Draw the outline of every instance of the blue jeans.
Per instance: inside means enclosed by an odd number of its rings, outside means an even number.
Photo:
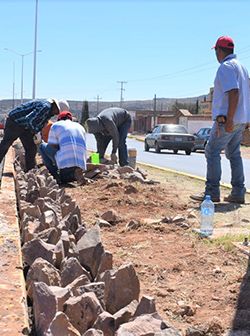
[[[71,182],[76,180],[75,177],[75,171],[76,167],[69,167],[58,170],[57,163],[56,165],[55,155],[58,149],[44,142],[43,141],[40,145],[38,150],[42,156],[43,162],[51,174],[58,182],[59,183],[66,183]]]
[[[42,157],[44,165],[45,165],[53,177],[57,179],[59,175],[58,174],[58,168],[55,159],[55,155],[58,149],[44,142],[42,142],[39,147],[38,151],[39,151]]]
[[[240,146],[245,125],[241,124],[235,125],[232,134],[225,131],[224,125],[220,126],[215,122],[212,128],[209,140],[206,146],[205,150],[205,154],[207,162],[207,167],[206,186],[205,193],[210,195],[213,197],[220,197],[220,189],[219,189],[221,177],[221,151],[224,150],[227,158],[230,162],[231,172],[231,180],[232,190],[231,195],[239,197],[243,197],[246,191],[244,183],[244,176],[243,165],[240,150]]]

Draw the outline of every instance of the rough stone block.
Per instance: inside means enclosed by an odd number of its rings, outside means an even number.
[[[33,283],[33,308],[35,325],[36,331],[36,335],[40,336],[44,336],[44,335],[47,330],[57,311],[57,303],[56,298],[53,293],[46,284],[41,282]]]
[[[106,271],[104,274],[103,280],[105,283],[105,296],[104,298],[106,309],[109,313],[113,314],[130,303],[130,302],[134,300],[138,300],[140,291],[140,286],[138,277],[132,264],[123,265],[117,270]]]
[[[99,314],[103,312],[103,310],[99,302],[94,293],[86,293],[79,297],[74,297],[67,300],[64,305],[64,313],[68,316],[70,321],[75,328],[82,334],[92,327]]]

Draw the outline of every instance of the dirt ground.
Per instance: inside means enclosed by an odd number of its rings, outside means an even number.
[[[140,279],[141,289],[141,295],[153,296],[156,301],[157,310],[164,319],[181,331],[183,335],[188,335],[188,328],[197,328],[201,332],[194,335],[226,335],[226,331],[233,329],[248,329],[250,334],[250,291],[248,283],[248,257],[227,241],[243,241],[244,237],[249,237],[250,221],[250,195],[247,195],[247,203],[243,205],[236,205],[225,203],[216,204],[214,224],[215,228],[222,231],[228,239],[222,238],[211,240],[201,238],[191,229],[199,227],[199,203],[189,200],[189,194],[204,191],[204,182],[198,180],[152,168],[141,166],[147,172],[149,177],[161,183],[153,185],[147,185],[136,182],[132,183],[125,180],[113,179],[103,179],[97,180],[91,185],[74,188],[67,188],[68,193],[76,200],[81,210],[82,218],[87,227],[94,225],[104,212],[111,209],[116,211],[120,217],[120,221],[114,224],[109,228],[101,228],[102,240],[105,249],[113,253],[114,266],[117,267],[125,263],[132,262]],[[127,225],[132,220],[136,221],[134,228],[128,230]],[[228,189],[222,187],[222,197],[229,193]]]

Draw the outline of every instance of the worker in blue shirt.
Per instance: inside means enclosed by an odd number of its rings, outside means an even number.
[[[0,164],[9,148],[15,140],[19,138],[24,148],[25,152],[25,157],[26,171],[27,171],[35,167],[36,163],[35,157],[37,152],[37,147],[34,141],[35,134],[41,131],[43,127],[50,118],[60,113],[60,103],[63,103],[63,101],[58,101],[55,99],[49,99],[45,100],[34,100],[24,103],[10,111],[6,121],[3,138],[0,144]]]

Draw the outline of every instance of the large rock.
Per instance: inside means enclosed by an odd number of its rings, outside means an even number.
[[[71,258],[63,260],[62,264],[61,265],[61,282],[63,287],[67,286],[69,284],[73,281],[80,276],[84,274],[89,280],[90,278],[90,274],[84,269],[76,258],[71,257]]]
[[[46,228],[59,226],[58,225],[59,222],[57,216],[55,212],[51,210],[47,210],[43,212],[40,218],[41,224],[41,225],[45,227]]]
[[[60,238],[61,234],[60,230],[58,228],[54,227],[51,227],[47,229],[42,231],[37,234],[37,238],[39,238],[46,242],[47,243],[54,245],[56,245]]]
[[[116,335],[119,336],[131,335],[136,336],[154,336],[156,332],[160,332],[163,330],[167,328],[167,327],[163,321],[156,316],[156,318],[153,314],[151,315],[143,315],[135,318],[134,320],[127,323],[121,325],[117,331]]]
[[[50,263],[42,258],[37,258],[33,263],[30,268],[27,274],[26,284],[28,289],[28,296],[31,297],[32,295],[31,291],[33,286],[31,285],[35,282],[43,282],[47,284],[49,286],[60,286],[61,282],[61,279],[59,271]]]
[[[115,320],[115,325],[116,329],[118,329],[120,325],[127,322],[133,317],[135,312],[138,305],[138,301],[137,300],[133,300],[131,303],[123,308],[116,312],[113,316]]]
[[[48,244],[44,242],[40,239],[38,238],[34,238],[34,239],[24,244],[23,248],[22,246],[23,259],[26,264],[30,266],[38,257],[40,257],[46,260],[50,263],[53,264],[53,257],[54,245]]]
[[[25,243],[29,241],[30,241],[36,237],[37,237],[37,233],[36,233],[40,223],[35,220],[29,220],[23,227],[21,231],[21,234],[22,242]]]
[[[94,282],[81,286],[76,287],[76,286],[71,289],[71,292],[73,296],[80,296],[85,293],[91,292],[95,293],[96,296],[103,308],[105,309],[104,296],[104,289],[105,285],[104,282]]]
[[[53,293],[50,289],[45,283],[41,282],[33,283],[33,289],[32,287],[33,295],[33,308],[36,333],[37,336],[43,336],[47,330],[57,311],[57,303],[56,298]]]
[[[92,327],[99,314],[103,312],[103,310],[99,302],[94,293],[86,293],[79,297],[73,297],[67,300],[64,305],[64,313],[68,316],[70,321],[75,328],[82,334]]]
[[[102,281],[106,282],[105,283],[105,291],[104,300],[106,309],[109,313],[113,314],[130,303],[131,301],[139,299],[140,287],[139,280],[137,276],[134,268],[131,263],[126,265],[121,266],[118,270],[105,271]]]
[[[101,261],[102,255],[104,253],[104,249],[101,241],[100,234],[100,229],[98,226],[94,226],[94,227],[88,230],[80,239],[77,243],[77,251],[79,254],[79,259],[82,266],[88,270],[89,270],[93,279],[96,277],[99,266]]]
[[[40,217],[42,213],[38,205],[35,205],[28,203],[27,202],[26,206],[22,206],[22,207],[20,211],[21,218],[23,217],[24,213],[29,216],[33,217],[34,218],[40,218]]]
[[[83,286],[84,286],[90,283],[89,277],[88,277],[84,274],[83,274],[77,278],[68,285],[68,286],[66,287],[70,289],[72,293],[76,293],[72,295],[79,295],[74,291],[76,291],[78,287]]]
[[[57,301],[57,311],[63,311],[63,306],[66,301],[72,296],[71,293],[70,288],[65,287],[65,288],[57,286],[50,286],[49,288],[52,292],[55,297],[56,297]]]
[[[81,336],[81,335],[78,331],[70,322],[67,316],[62,312],[58,312],[50,324],[49,329],[44,336]]]
[[[106,251],[102,254],[101,258],[97,273],[96,278],[97,280],[99,276],[99,275],[107,270],[111,270],[113,267],[113,257],[112,253]]]
[[[141,298],[136,310],[134,316],[137,316],[145,314],[151,314],[156,312],[155,299],[152,297],[148,297],[150,296],[143,295]]]
[[[93,327],[102,331],[103,331],[104,335],[107,336],[114,336],[115,330],[115,320],[112,315],[105,311],[98,315]]]

